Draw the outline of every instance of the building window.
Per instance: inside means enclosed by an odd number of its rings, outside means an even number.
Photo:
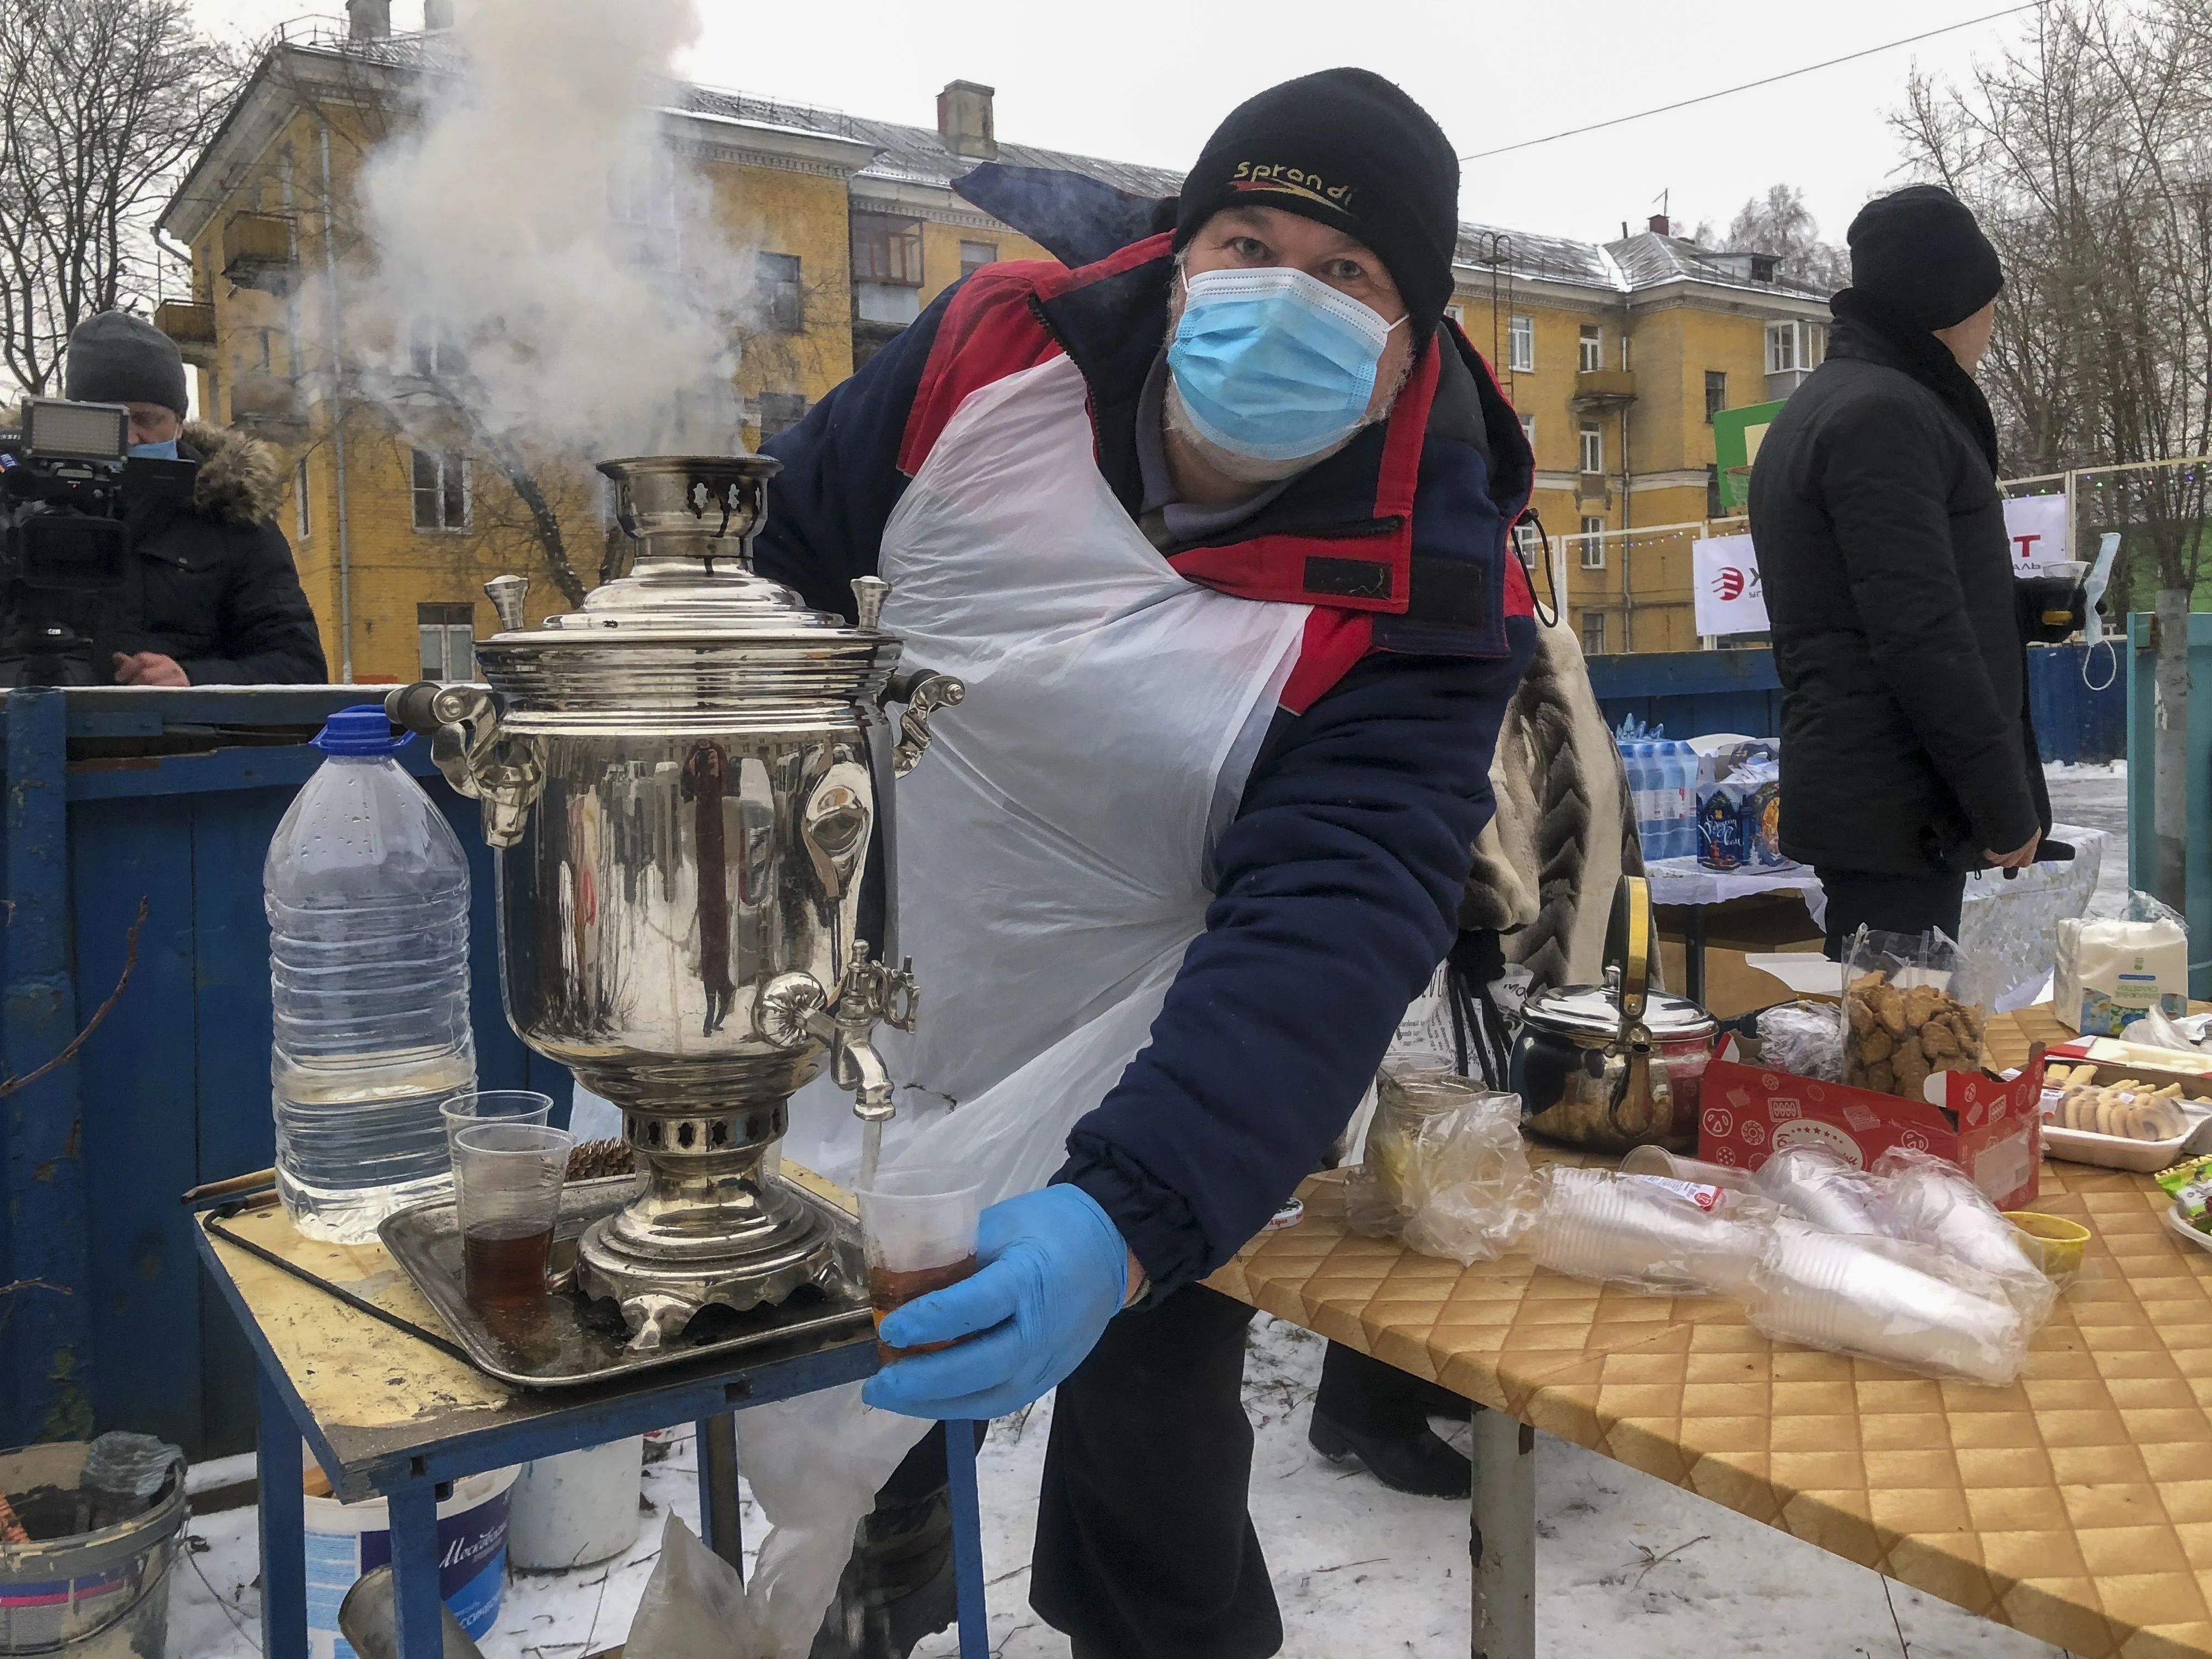
[[[1706,517],[1711,520],[1724,517],[1724,509],[1721,496],[1720,474],[1717,465],[1709,465],[1706,468]]]
[[[471,604],[417,604],[421,677],[425,679],[450,682],[473,680],[477,677],[474,655],[474,611]]]
[[[411,453],[411,476],[414,527],[420,532],[461,532],[469,528],[472,516],[468,458],[457,453],[416,449]]]
[[[1522,415],[1518,418],[1524,437],[1533,454],[1536,441],[1536,430],[1535,417],[1531,415]]]
[[[807,405],[804,394],[787,392],[763,392],[758,398],[760,436],[763,441],[798,425],[806,414]]]
[[[1807,322],[1799,325],[1802,343],[1803,367],[1809,370],[1820,365],[1825,361],[1827,331],[1823,324]]]
[[[1534,522],[1525,520],[1514,526],[1514,538],[1516,550],[1524,562],[1533,564],[1543,551],[1541,532]]]
[[[305,541],[311,535],[311,522],[308,491],[308,471],[307,461],[303,459],[295,463],[293,478],[295,533],[295,540]]]
[[[655,229],[672,229],[677,222],[674,167],[666,155],[656,155],[620,164],[611,173],[609,182],[609,208],[611,218],[618,224]]]
[[[756,256],[763,325],[781,333],[799,333],[805,329],[805,305],[799,256],[763,252]]]
[[[963,278],[985,266],[996,262],[999,257],[996,244],[963,240],[960,244],[961,265],[960,273]]]
[[[1706,423],[1711,424],[1718,412],[1722,412],[1727,406],[1727,378],[1724,372],[1709,370],[1705,372],[1705,417]]]
[[[1534,371],[1533,318],[1526,315],[1512,315],[1509,317],[1508,337],[1508,365],[1510,372],[1526,373]]]
[[[1620,341],[1620,368],[1625,373],[1630,371],[1632,367],[1631,359],[1632,339],[1625,333]]]
[[[852,277],[854,282],[919,287],[923,283],[921,221],[915,218],[876,213],[854,213],[851,216]]]
[[[1580,428],[1580,471],[1586,475],[1601,475],[1604,470],[1602,433],[1599,425],[1586,422]]]
[[[1602,330],[1601,325],[1586,324],[1580,326],[1578,367],[1580,373],[1597,372],[1601,367]]]
[[[1794,372],[1806,366],[1801,362],[1799,326],[1795,321],[1769,324],[1765,330],[1766,349],[1766,372],[1771,374]]]
[[[1595,515],[1583,515],[1580,520],[1581,532],[1579,564],[1583,570],[1603,570],[1606,560],[1603,536],[1606,527],[1604,518]]]
[[[465,366],[460,350],[447,328],[434,319],[418,317],[410,319],[407,327],[406,343],[408,372],[415,377],[426,379],[449,376],[460,373]]]
[[[1604,611],[1586,611],[1582,614],[1580,623],[1580,639],[1582,649],[1586,657],[1607,653],[1607,618]]]

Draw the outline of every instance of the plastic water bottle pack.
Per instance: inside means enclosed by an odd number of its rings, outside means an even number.
[[[381,707],[371,703],[336,713],[314,742],[326,757],[282,820],[264,862],[264,905],[270,927],[274,1035],[271,1066],[279,1194],[295,1225],[308,1236],[343,1243],[369,1242],[386,1215],[440,1193],[450,1175],[440,1103],[474,1085],[475,1063],[468,1012],[469,873],[464,852],[447,821],[393,756],[410,738],[394,734]]]

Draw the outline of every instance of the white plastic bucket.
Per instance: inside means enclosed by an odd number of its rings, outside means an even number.
[[[519,1466],[463,1478],[436,1507],[441,1595],[471,1638],[480,1640],[490,1632],[498,1617],[502,1595],[511,1490],[519,1476]],[[354,1648],[338,1634],[337,1612],[347,1592],[362,1574],[392,1559],[388,1506],[380,1497],[350,1504],[309,1493],[304,1499],[308,1636],[310,1659],[357,1659]]]
[[[623,1553],[635,1541],[640,1528],[643,1435],[524,1464],[513,1492],[507,1550],[510,1564],[520,1570],[556,1570],[597,1563]]]

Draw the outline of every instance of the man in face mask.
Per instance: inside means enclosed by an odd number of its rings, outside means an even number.
[[[187,422],[185,368],[176,343],[143,319],[119,311],[87,317],[71,333],[64,366],[64,395],[72,400],[123,404],[129,409],[131,456],[198,464],[187,499],[152,495],[126,507],[132,545],[123,582],[94,632],[94,672],[124,685],[321,683],[327,675],[316,625],[284,537],[273,520],[283,498],[283,469],[269,447],[238,434]]]
[[[767,451],[782,461],[757,562],[821,607],[851,612],[850,580],[880,574],[907,662],[959,674],[967,698],[935,717],[933,753],[900,789],[899,924],[925,998],[923,1027],[891,1060],[902,1090],[887,1164],[951,1165],[985,1187],[978,1272],[888,1316],[886,1342],[951,1345],[886,1366],[866,1398],[908,1419],[990,1419],[1058,1389],[1039,1517],[1032,1604],[1083,1656],[1258,1659],[1279,1647],[1282,1631],[1244,1499],[1252,1440],[1238,1391],[1249,1309],[1197,1283],[1261,1229],[1343,1132],[1404,1012],[1450,946],[1504,710],[1533,649],[1532,603],[1505,539],[1534,476],[1518,422],[1444,308],[1452,293],[1458,172],[1449,141],[1399,88],[1366,71],[1337,69],[1264,91],[1229,115],[1172,203],[1139,202],[1060,173],[1028,181],[1060,195],[1041,237],[1068,262],[994,264],[958,284]],[[931,1523],[943,1452],[926,1443],[882,1493],[817,1655],[898,1652],[935,1620],[894,1610],[936,1570],[913,1542]],[[795,1105],[791,1155],[835,1161]],[[866,1579],[871,1538],[908,1582]]]

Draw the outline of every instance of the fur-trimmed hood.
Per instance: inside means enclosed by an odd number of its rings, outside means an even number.
[[[193,507],[199,515],[224,523],[248,526],[275,519],[285,494],[284,470],[278,455],[269,445],[243,434],[190,422],[184,428],[180,453],[201,463],[194,483]]]

